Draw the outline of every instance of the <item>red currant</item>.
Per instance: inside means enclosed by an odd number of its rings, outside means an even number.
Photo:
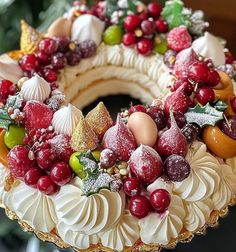
[[[69,50],[70,38],[68,37],[56,37],[55,40],[57,44],[58,48],[58,51],[64,53]]]
[[[141,188],[140,183],[137,178],[133,177],[130,177],[125,180],[123,185],[123,189],[126,194],[131,197],[139,195],[141,192]]]
[[[140,196],[135,196],[131,198],[129,206],[129,211],[130,209],[131,214],[138,218],[143,218],[147,216],[151,210],[151,206],[149,201],[146,197],[139,195]]]
[[[46,38],[42,40],[39,44],[39,50],[44,53],[48,55],[52,55],[53,54],[57,51],[58,47],[58,46],[55,40],[54,40],[50,38]]]
[[[157,32],[160,33],[164,33],[168,32],[168,25],[166,21],[162,19],[159,19],[155,21],[156,29]]]
[[[51,60],[51,57],[45,53],[41,51],[40,50],[37,54],[37,57],[42,65],[46,65],[45,66],[50,64]]]
[[[144,20],[143,22],[142,20],[141,27],[141,28],[144,34],[148,36],[153,35],[155,32],[155,23],[153,21],[149,20]]]
[[[133,14],[128,16],[124,19],[124,21],[123,25],[126,30],[131,32],[138,28],[140,24],[140,20],[141,21],[138,15]]]
[[[160,6],[158,3],[153,3],[155,2],[148,4],[147,8],[148,10],[148,12],[152,17],[157,18],[159,17],[162,10],[161,4]]]
[[[234,112],[236,113],[236,96],[234,96],[231,100],[231,106]]]
[[[167,210],[169,206],[171,201],[171,197],[169,193],[169,192],[164,189],[158,189],[154,191],[153,191],[151,195],[150,196],[150,202],[152,206],[158,213],[162,213],[166,211]]]
[[[152,52],[153,46],[153,42],[151,40],[144,38],[140,40],[137,44],[137,51],[141,54],[145,56],[147,56],[151,54]]]
[[[51,83],[57,81],[57,72],[49,68],[47,69],[45,69],[44,74],[44,76],[45,80]]]
[[[141,12],[139,15],[139,19],[142,21],[148,19],[148,13],[145,11]]]
[[[134,105],[136,106],[131,106],[128,111],[129,116],[134,113],[137,112],[141,112],[146,113],[147,111],[145,106],[143,105]]]
[[[43,149],[39,150],[36,154],[36,160],[38,164],[38,165],[41,169],[46,170],[50,169],[52,165],[55,160],[55,156],[51,149],[47,148],[49,149]]]
[[[37,57],[33,54],[27,54],[25,55],[21,58],[19,63],[23,71],[36,71],[39,67],[39,61]]]
[[[115,165],[116,161],[117,158],[115,154],[112,150],[108,149],[104,149],[101,153],[100,158],[100,163],[103,168],[109,168]]]
[[[215,98],[215,94],[213,90],[211,88],[207,87],[203,87],[203,88],[198,89],[195,95],[195,97],[200,104],[205,105],[208,103],[214,102]]]
[[[61,186],[65,185],[66,184],[70,181],[72,176],[72,172],[71,169],[67,163],[63,162],[59,162],[55,164],[54,164],[50,172],[50,176],[53,182],[58,185]]]
[[[8,80],[0,80],[0,97],[2,98],[6,98],[10,95],[14,95],[16,91],[15,85],[10,81]]]
[[[26,185],[36,188],[37,186],[38,181],[42,175],[42,171],[41,171],[37,168],[33,168],[31,169],[25,174],[24,181]]]
[[[82,56],[80,51],[70,51],[66,53],[66,57],[68,65],[73,66],[79,64],[79,63],[81,60]]]
[[[64,68],[64,67],[66,64],[66,59],[64,55],[64,54],[59,52],[59,53],[54,54],[51,59],[51,63],[53,68],[56,70],[58,70]]]
[[[194,62],[190,67],[188,71],[188,77],[191,81],[202,84],[202,83],[206,83],[208,82],[209,68],[202,62]]]
[[[44,175],[46,176],[42,176],[38,181],[37,186],[38,190],[42,192],[47,195],[52,195],[58,191],[58,187],[52,180],[48,175]]]
[[[218,85],[220,81],[220,76],[216,70],[210,70],[208,74],[208,78],[207,85],[211,87],[214,87]]]
[[[122,40],[124,45],[127,46],[131,46],[135,44],[136,42],[136,37],[134,33],[130,32],[127,33],[123,35],[123,39]]]

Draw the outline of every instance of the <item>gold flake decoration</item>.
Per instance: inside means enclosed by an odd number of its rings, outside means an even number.
[[[6,176],[4,183],[4,189],[7,193],[8,192],[13,188],[15,181],[15,179],[13,175],[11,174],[10,174]]]
[[[100,102],[96,107],[87,114],[86,119],[89,125],[97,135],[99,139],[103,136],[108,129],[113,125],[113,121],[110,115],[103,102]]]
[[[71,142],[71,146],[73,149],[73,150],[81,152],[85,152],[89,150],[93,150],[97,148],[98,144],[98,138],[96,134],[93,130],[89,125],[86,119],[82,118],[79,122],[74,131],[72,135]]]
[[[21,20],[21,32],[20,45],[20,49],[23,54],[28,54],[32,53],[37,49],[38,45],[42,39],[43,38],[43,34],[40,33],[29,25],[23,20]]]
[[[12,59],[17,61],[24,55],[21,50],[13,50],[15,51],[11,51],[7,53],[10,58],[12,58]]]

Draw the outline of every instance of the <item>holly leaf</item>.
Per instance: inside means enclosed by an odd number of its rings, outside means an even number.
[[[195,123],[199,125],[201,127],[205,127],[203,126],[210,125],[215,126],[215,124],[219,121],[223,119],[223,112],[218,110],[217,109],[213,107],[212,107],[209,103],[204,106],[202,106],[198,104],[193,108],[190,108],[185,115],[186,119],[188,123]]]
[[[214,108],[217,109],[219,111],[223,111],[224,112],[228,107],[228,105],[224,102],[220,100],[219,100],[215,103]]]
[[[93,156],[91,152],[92,151],[89,151],[85,153],[81,153],[78,157],[80,163],[84,166],[85,170],[86,171],[90,174],[96,173],[96,172],[98,169],[98,165],[96,160]]]
[[[0,127],[1,129],[5,129],[8,130],[9,126],[10,125],[12,124],[12,120],[6,110],[2,109],[0,109]]]
[[[137,8],[136,1],[132,0],[127,0],[128,5],[128,9],[134,13],[138,12],[137,11]]]
[[[111,16],[113,12],[117,10],[118,8],[117,4],[117,0],[107,0],[106,3],[106,8],[105,12],[106,16]]]
[[[7,111],[10,107],[14,109],[20,109],[22,107],[23,99],[21,95],[16,95],[14,96],[10,96],[8,97],[6,105],[5,104],[5,108]]]

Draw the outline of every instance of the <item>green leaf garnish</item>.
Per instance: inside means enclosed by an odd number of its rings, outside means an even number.
[[[219,111],[223,111],[224,112],[228,107],[228,105],[224,102],[220,100],[219,100],[215,103],[214,108],[217,109]]]
[[[2,129],[6,129],[7,131],[9,127],[12,123],[13,125],[13,122],[6,110],[2,109],[0,109],[0,128]]]

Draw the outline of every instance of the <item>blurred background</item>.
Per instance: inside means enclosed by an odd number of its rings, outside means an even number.
[[[20,28],[20,20],[24,19],[34,27],[44,32],[51,22],[64,13],[70,7],[73,0],[0,0],[0,55],[1,53],[19,48]],[[194,0],[184,0],[186,6],[195,9],[201,9],[205,11],[206,19],[210,22],[210,26],[209,30],[215,34],[226,39],[228,48],[236,55],[236,48],[235,44],[236,38],[236,17],[235,13],[236,7],[236,0]],[[201,236],[197,237],[189,244],[180,244],[176,249],[171,251],[178,252],[217,252],[226,251],[231,252],[236,251],[235,233],[236,227],[236,207],[230,209],[230,215],[225,219],[220,221],[220,228],[214,229],[209,229],[207,236]],[[40,242],[34,236],[25,233],[20,229],[16,223],[11,221],[6,218],[3,210],[0,210],[0,252],[54,252],[58,251],[53,245]],[[121,99],[115,96],[102,99],[109,108],[113,108],[127,107],[130,101],[128,97]]]

